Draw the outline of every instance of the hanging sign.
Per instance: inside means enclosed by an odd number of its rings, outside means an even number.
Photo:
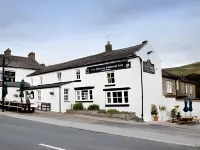
[[[112,63],[108,64],[96,66],[90,67],[89,66],[86,70],[86,74],[88,74],[102,72],[116,70],[122,69],[126,69],[131,68],[131,63],[127,61],[124,61],[120,62]]]
[[[7,82],[15,82],[15,72],[13,71],[7,70],[5,71],[4,72],[4,81]]]
[[[155,74],[155,69],[154,64],[152,64],[150,60],[145,61],[147,62],[143,61],[143,72],[146,72],[151,74]]]

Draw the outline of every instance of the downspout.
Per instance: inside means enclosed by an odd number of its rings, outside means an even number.
[[[61,85],[59,88],[59,111],[61,114]]]
[[[136,57],[139,58],[140,62],[140,68],[141,82],[141,96],[142,104],[142,108],[141,119],[144,120],[143,115],[144,117],[144,108],[143,103],[144,105],[143,92],[143,77],[142,64],[142,58],[139,56]]]

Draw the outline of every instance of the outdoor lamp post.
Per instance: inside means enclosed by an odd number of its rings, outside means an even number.
[[[5,96],[6,96],[8,92],[7,91],[7,83],[5,86],[5,79],[4,81],[5,72],[5,68],[10,62],[10,61],[9,57],[5,57],[3,54],[2,63],[2,112],[4,112],[4,104]],[[5,63],[5,58],[8,58],[9,61],[6,65]]]

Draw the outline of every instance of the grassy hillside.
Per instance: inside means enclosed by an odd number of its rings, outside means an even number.
[[[200,62],[195,62],[197,63],[194,63],[178,67],[170,68],[163,69],[165,70],[172,73],[176,75],[181,75],[190,80],[195,82],[196,84],[196,94],[197,98],[200,98]]]
[[[195,62],[197,63],[194,63],[178,67],[170,68],[166,68],[165,70],[172,73],[176,75],[181,75],[186,76],[192,74],[200,74],[200,62]]]

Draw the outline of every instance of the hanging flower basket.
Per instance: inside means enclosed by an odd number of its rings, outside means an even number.
[[[50,92],[50,95],[54,95],[54,92]]]

